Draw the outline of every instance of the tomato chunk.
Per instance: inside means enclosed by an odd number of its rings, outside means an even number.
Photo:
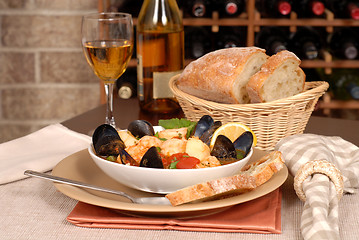
[[[190,169],[195,168],[195,167],[199,162],[200,164],[200,160],[197,158],[189,156],[187,153],[177,153],[172,155],[171,155],[168,160],[172,163],[176,163],[176,165],[175,165],[177,169]]]

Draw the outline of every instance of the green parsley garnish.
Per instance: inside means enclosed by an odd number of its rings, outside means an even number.
[[[174,161],[176,162],[171,162],[170,167],[169,165],[169,169],[176,169],[177,167],[176,166],[179,161]]]
[[[237,149],[236,152],[237,153],[236,158],[239,159],[243,159],[244,158],[244,154],[246,154],[242,151]]]
[[[176,129],[186,127],[188,128],[187,135],[186,137],[188,138],[192,133],[193,132],[197,122],[191,121],[184,118],[179,119],[177,118],[171,118],[173,119],[163,120],[164,119],[159,120],[158,124],[166,129]]]
[[[116,162],[116,159],[118,159],[114,156],[109,156],[105,159],[112,162]]]

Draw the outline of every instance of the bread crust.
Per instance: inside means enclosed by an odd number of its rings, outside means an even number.
[[[236,195],[250,191],[268,181],[274,174],[282,169],[284,165],[284,161],[281,152],[277,151],[273,151],[251,164],[243,168],[241,172],[237,175],[214,180],[202,183],[187,187],[166,195],[173,206],[177,206],[186,203],[197,201],[204,201]]]
[[[250,77],[259,70],[261,65],[265,62],[268,57],[265,53],[265,50],[257,47],[238,47],[236,48],[221,49],[209,53],[196,60],[191,62],[184,70],[177,81],[177,85],[180,90],[203,99],[209,100],[221,103],[249,103],[249,99],[245,87]]]
[[[260,159],[249,165],[245,166],[242,170],[242,172],[255,178],[256,186],[257,187],[268,181],[274,174],[282,169],[284,165],[284,160],[280,151],[272,151],[272,152],[264,156]]]
[[[256,103],[267,102],[278,99],[291,96],[299,93],[304,90],[305,82],[305,75],[303,71],[299,66],[301,62],[299,58],[293,53],[286,50],[284,50],[270,57],[269,57],[267,61],[261,66],[261,70],[252,76],[248,82],[246,88],[251,103]],[[282,69],[279,68],[285,64],[288,66],[293,66],[291,67],[295,69],[291,72],[287,69],[285,74],[289,76],[285,79],[281,79],[277,82],[280,86],[281,84],[285,85],[287,81],[291,81],[290,91],[283,93],[282,89],[278,89],[277,95],[269,99],[264,96],[270,94],[275,95],[276,92],[266,93],[264,89],[264,84],[272,84],[268,82],[271,76],[272,77],[276,78],[275,74],[279,75]],[[277,88],[274,85],[273,88]]]

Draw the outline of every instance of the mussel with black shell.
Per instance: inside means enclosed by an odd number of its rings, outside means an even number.
[[[212,117],[208,115],[203,115],[197,123],[195,128],[194,131],[193,136],[200,138],[207,130],[211,128],[211,127],[214,123],[214,121]]]
[[[108,159],[109,156],[112,156],[118,159],[118,156],[120,156],[121,161],[123,164],[138,165],[136,161],[125,151],[125,145],[115,128],[108,124],[103,124],[96,128],[93,134],[92,139],[94,149],[97,155]]]
[[[154,136],[155,132],[152,124],[149,122],[145,120],[133,120],[128,126],[128,131],[132,133],[131,134],[137,138],[141,138],[144,136]]]
[[[155,168],[159,168],[163,169],[164,168],[161,155],[159,153],[156,147],[154,146],[150,148],[146,151],[140,162],[140,167]]]
[[[211,151],[211,155],[216,157],[220,161],[222,165],[234,162],[242,159],[247,156],[250,151],[253,144],[253,134],[248,131],[243,133],[233,142],[227,137],[223,135],[218,135],[214,145]]]
[[[193,136],[197,137],[201,140],[208,145],[209,145],[214,132],[222,125],[221,121],[214,121],[214,119],[209,115],[203,115],[197,123],[195,128],[194,131]]]
[[[102,156],[118,156],[120,152],[120,150],[125,148],[125,144],[124,143],[121,139],[116,129],[111,126],[112,125],[107,124],[103,124],[96,128],[96,129],[93,134],[92,139],[93,144],[96,154]]]

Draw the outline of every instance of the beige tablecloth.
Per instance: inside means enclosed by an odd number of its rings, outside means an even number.
[[[249,239],[253,240],[276,239],[301,239],[300,228],[300,221],[303,205],[297,197],[294,191],[292,178],[289,178],[286,183],[282,186],[283,199],[282,204],[282,234],[263,234],[229,233],[190,232],[167,230],[134,230],[112,229],[93,229],[77,227],[66,221],[66,218],[78,201],[70,198],[57,191],[51,182],[46,181],[34,178],[30,178],[0,186],[0,239],[4,240],[23,239],[60,239],[64,240],[69,239],[95,239],[93,240],[108,239],[152,239],[161,240],[165,239],[178,240],[187,239],[200,240],[204,239],[209,240],[219,239],[223,240],[230,239]],[[340,229],[341,239],[357,239],[359,235],[359,194],[344,195],[339,206]]]

